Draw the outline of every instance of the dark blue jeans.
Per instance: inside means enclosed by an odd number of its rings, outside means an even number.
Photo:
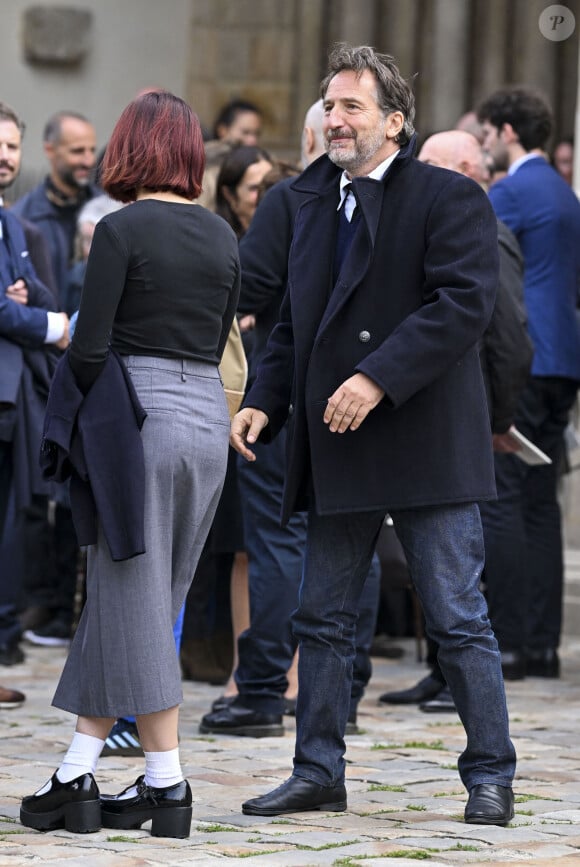
[[[459,772],[467,790],[482,782],[510,786],[515,772],[515,752],[509,737],[507,709],[498,647],[488,619],[486,603],[478,587],[484,560],[482,532],[478,506],[471,504],[391,512],[398,537],[404,547],[410,571],[425,614],[427,633],[439,644],[439,662],[453,696],[467,735],[467,745],[459,760]],[[299,641],[299,685],[294,773],[324,786],[334,785],[344,780],[344,730],[348,708],[355,647],[355,627],[360,593],[369,567],[376,539],[384,516],[382,512],[346,514],[321,517],[311,512],[299,607],[292,621]]]
[[[269,445],[257,444],[255,448],[257,460],[251,464],[240,458],[238,468],[238,482],[243,505],[245,545],[249,562],[250,627],[238,638],[239,661],[235,677],[242,702],[247,706],[266,713],[282,713],[287,682],[286,674],[292,662],[297,644],[291,625],[291,616],[297,605],[305,552],[307,520],[304,513],[295,514],[285,528],[279,526],[285,467],[286,434],[285,428]],[[360,603],[360,615],[356,632],[356,655],[353,680],[348,705],[354,711],[371,676],[370,648],[375,632],[380,586],[380,566],[375,558]]]
[[[563,548],[560,509],[557,496],[557,488],[564,457],[564,432],[577,391],[577,382],[568,379],[533,377],[523,393],[516,417],[516,427],[552,458],[553,464],[545,466],[528,466],[515,456],[496,454],[495,463],[498,500],[481,504],[486,554],[485,578],[490,617],[501,650],[546,650],[559,646],[562,617],[563,568]]]

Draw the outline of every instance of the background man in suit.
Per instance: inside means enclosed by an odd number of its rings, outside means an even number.
[[[48,389],[50,372],[43,348],[46,344],[55,344],[63,349],[68,343],[68,316],[54,311],[55,300],[51,293],[39,280],[31,263],[23,225],[12,213],[3,209],[1,196],[17,177],[21,161],[21,144],[24,125],[10,106],[0,102],[0,539],[2,538],[11,492],[16,484],[15,498],[19,505],[27,505],[34,491],[39,474],[37,462],[31,467],[27,456],[39,455],[40,434],[45,393]],[[16,586],[8,564],[4,563],[0,572],[0,664],[11,665],[22,661],[24,657],[19,647],[20,627],[15,614]],[[0,687],[0,706],[7,707],[19,704],[25,697],[20,693]]]
[[[81,114],[67,110],[55,113],[48,120],[43,131],[43,146],[49,165],[49,172],[42,182],[19,199],[12,208],[13,213],[33,223],[42,233],[48,245],[54,278],[61,308],[65,300],[70,268],[73,260],[78,214],[85,203],[100,192],[90,179],[95,165],[96,137],[94,126]],[[17,532],[23,536],[27,555],[23,568],[27,599],[27,606],[20,616],[25,636],[32,643],[51,646],[68,645],[71,637],[77,579],[78,546],[70,509],[66,500],[66,487],[57,496],[53,525],[48,520],[48,498],[38,497],[23,517]]]
[[[533,347],[527,331],[527,319],[523,297],[523,260],[519,246],[512,232],[498,219],[499,277],[494,311],[489,325],[482,338],[480,354],[489,407],[494,449],[515,451],[515,446],[506,434],[513,422],[521,393],[527,382],[533,355]],[[424,143],[418,157],[422,162],[459,172],[471,178],[483,187],[487,185],[489,174],[481,145],[471,133],[459,130],[449,130],[432,135]],[[428,638],[428,661],[432,672],[409,689],[387,692],[379,700],[388,704],[418,704],[424,712],[455,711],[455,705],[437,660],[437,645]],[[502,670],[504,678],[519,679],[521,673],[508,654],[502,654]],[[495,631],[492,612],[489,614]],[[486,525],[484,520],[483,525],[485,539]]]
[[[467,746],[458,763],[469,796],[465,821],[505,825],[513,815],[514,748],[510,741],[500,658],[479,585],[485,555],[477,501],[495,496],[490,428],[477,344],[492,315],[498,273],[496,220],[483,190],[468,179],[414,160],[414,98],[391,58],[365,47],[336,46],[322,89],[327,154],[307,168],[293,185],[309,194],[296,216],[288,269],[288,288],[256,380],[232,426],[231,444],[250,461],[254,441],[274,437],[289,416],[287,472],[282,517],[285,522],[293,510],[308,506],[308,535],[299,604],[292,623],[299,642],[299,683],[294,773],[279,789],[243,804],[244,813],[266,815],[317,809],[345,810],[343,735],[348,711],[358,599],[386,511],[391,514],[425,612],[428,633],[440,643],[439,660],[467,732]]]
[[[558,678],[563,578],[561,517],[557,496],[557,484],[564,457],[564,433],[580,380],[580,331],[577,318],[578,290],[580,283],[580,204],[570,186],[548,163],[543,155],[552,127],[551,111],[543,97],[528,88],[516,87],[499,90],[483,102],[478,112],[484,131],[484,146],[496,161],[508,161],[508,175],[490,188],[489,197],[498,217],[513,231],[521,247],[525,264],[524,293],[530,334],[535,350],[531,376],[519,402],[515,420],[517,428],[553,459],[550,466],[529,467],[510,455],[499,455],[496,461],[497,503],[485,504],[486,544],[486,578],[490,611],[501,650],[526,674]]]

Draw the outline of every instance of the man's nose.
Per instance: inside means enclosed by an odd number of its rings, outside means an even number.
[[[339,108],[335,106],[330,111],[327,116],[327,121],[328,125],[332,128],[338,128],[344,126],[344,117],[342,112]]]

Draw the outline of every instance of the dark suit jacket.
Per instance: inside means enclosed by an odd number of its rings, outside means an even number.
[[[425,165],[413,159],[414,142],[401,151],[383,179],[355,178],[353,184],[362,214],[360,226],[335,286],[331,284],[341,172],[325,155],[307,168],[292,187],[309,194],[297,213],[289,259],[288,286],[278,324],[270,337],[269,349],[244,404],[265,410],[271,422],[262,434],[265,441],[279,430],[290,413],[288,468],[282,519],[305,504],[304,496],[311,476],[319,514],[377,509],[391,510],[488,499],[496,496],[489,419],[477,345],[491,317],[498,276],[497,223],[486,195],[474,182],[456,173]],[[386,396],[356,431],[333,435],[322,421],[327,399],[338,386],[359,370],[383,387]]]
[[[146,414],[140,404],[132,382],[120,357],[113,350],[109,353],[103,369],[85,396],[80,390],[69,363],[68,349],[57,366],[49,396],[45,420],[40,462],[45,479],[61,482],[71,478],[71,507],[79,546],[95,544],[100,521],[113,560],[124,560],[145,552],[144,523],[145,472],[143,446],[140,433]]]
[[[493,433],[505,433],[513,423],[520,397],[529,377],[534,351],[527,327],[527,315],[523,294],[523,278],[524,268],[523,259],[519,245],[513,234],[502,222],[498,220],[499,261],[500,265],[496,301],[490,323],[483,337],[480,354],[488,398]]]
[[[49,487],[41,478],[37,460],[45,406],[55,361],[52,349],[44,344],[47,328],[47,310],[55,310],[55,298],[39,279],[32,264],[24,229],[20,221],[8,211],[3,211],[4,239],[0,253],[0,439],[12,442],[11,467],[16,507],[20,509],[29,505],[32,494],[48,494]],[[25,279],[29,293],[28,305],[22,305],[5,296],[5,290],[19,275]]]
[[[308,198],[308,194],[291,188],[296,178],[289,178],[276,183],[266,194],[261,202],[247,231],[240,241],[241,287],[238,310],[242,314],[253,314],[256,318],[252,353],[249,360],[249,383],[254,379],[260,362],[265,352],[268,338],[278,320],[281,303],[286,288],[288,256],[291,244],[295,215],[301,203]]]

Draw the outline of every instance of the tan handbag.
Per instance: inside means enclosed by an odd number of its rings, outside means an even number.
[[[234,417],[242,402],[244,395],[247,380],[248,370],[247,361],[238,322],[234,317],[219,368],[226,396],[230,418]]]

